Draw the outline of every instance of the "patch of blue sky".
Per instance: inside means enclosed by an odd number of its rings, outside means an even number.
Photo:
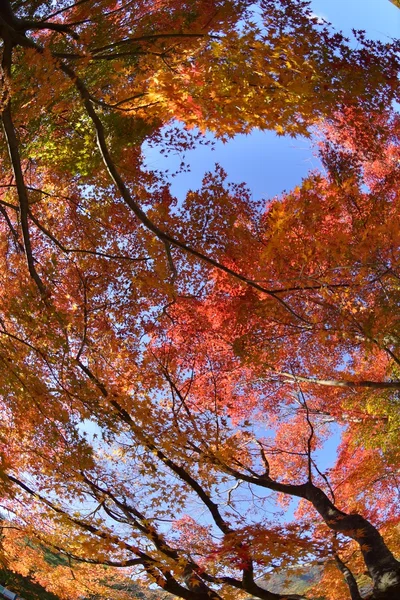
[[[237,183],[246,182],[254,198],[271,198],[293,188],[311,171],[320,168],[320,163],[314,152],[312,140],[301,137],[295,139],[278,135],[270,131],[264,132],[256,130],[249,135],[238,135],[226,143],[216,140],[214,145],[201,146],[183,153],[161,154],[156,147],[143,146],[147,168],[173,172],[178,170],[180,163],[184,162],[189,165],[189,171],[179,173],[176,177],[170,179],[172,193],[181,201],[190,189],[195,190],[199,188],[205,173],[214,170],[215,163],[220,164],[228,174],[228,178]],[[400,36],[400,10],[388,0],[312,0],[311,7],[314,15],[330,22],[334,28],[351,37],[353,29],[366,31],[368,37],[386,42]]]
[[[248,135],[241,134],[226,143],[216,139],[213,145],[206,145],[181,153],[161,155],[156,148],[144,147],[147,168],[151,169],[176,171],[182,161],[189,164],[190,171],[180,173],[171,180],[171,191],[181,202],[189,190],[199,189],[206,171],[214,171],[216,162],[227,172],[229,180],[239,183],[246,182],[254,199],[273,197],[291,189],[305,177],[309,171],[319,167],[319,162],[312,150],[312,142],[305,138],[291,138],[277,135],[271,131],[264,132],[257,130]]]
[[[340,29],[346,35],[350,36],[353,29],[366,31],[369,38],[387,42],[400,36],[400,10],[388,0],[311,0],[311,8],[315,16],[322,18],[331,23],[335,29]]]

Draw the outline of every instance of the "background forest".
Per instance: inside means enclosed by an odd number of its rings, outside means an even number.
[[[304,0],[102,0],[1,1],[0,274],[0,407],[1,563],[10,586],[38,584],[31,597],[126,600],[142,596],[196,600],[260,599],[395,600],[400,595],[399,460],[400,279],[399,262],[399,40],[372,40],[360,29],[348,38],[312,12]],[[280,136],[313,138],[320,167],[279,197],[255,199],[245,183],[232,183],[220,164],[205,175],[200,186],[177,199],[170,180],[186,170],[184,161],[174,174],[148,166],[149,147],[161,154],[182,154],[214,138],[223,141],[256,130],[273,131]],[[318,573],[306,588],[285,589],[284,579],[297,584],[306,573]],[[327,465],[327,448],[337,457]]]

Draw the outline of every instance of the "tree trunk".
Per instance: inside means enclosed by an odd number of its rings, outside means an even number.
[[[373,600],[400,600],[400,563],[389,550],[379,532],[372,524],[359,514],[347,514],[337,509],[322,490],[309,483],[306,487],[306,498],[310,501],[329,527],[336,532],[343,534],[353,539],[358,543],[367,568],[373,582]]]

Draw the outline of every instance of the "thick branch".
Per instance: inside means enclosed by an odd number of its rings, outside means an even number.
[[[25,185],[21,164],[17,138],[13,124],[11,108],[11,100],[9,99],[3,111],[2,116],[3,129],[5,134],[10,159],[15,179],[17,190],[20,209],[21,225],[23,236],[26,258],[29,272],[32,278],[35,282],[43,298],[47,297],[48,293],[35,267],[30,237],[28,217],[29,209],[29,203],[27,189]],[[8,36],[4,36],[4,44],[2,66],[6,77],[11,77],[12,50],[13,48],[12,43]]]
[[[296,383],[297,382],[303,382],[323,386],[347,388],[353,389],[356,388],[383,389],[400,389],[400,381],[386,381],[382,382],[365,380],[353,381],[329,379],[321,379],[312,377],[308,377],[296,375],[286,372],[280,372],[276,375],[283,377],[290,382]]]

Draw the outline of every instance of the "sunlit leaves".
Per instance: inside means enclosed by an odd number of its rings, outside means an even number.
[[[180,596],[206,592],[209,597],[231,599],[261,592],[250,579],[306,561],[326,563],[323,588],[334,599],[337,577],[331,570],[334,549],[359,573],[364,567],[358,553],[370,553],[361,524],[341,523],[356,509],[382,527],[390,545],[396,546],[397,388],[399,332],[398,234],[398,118],[390,109],[398,94],[396,44],[373,43],[356,31],[357,47],[312,17],[305,2],[157,1],[114,2],[89,0],[73,4],[44,2],[12,3],[18,18],[6,14],[4,43],[14,43],[4,79],[4,105],[12,114],[18,157],[9,140],[1,145],[0,248],[1,484],[5,494],[1,505],[18,534],[5,534],[4,545],[10,567],[23,573],[31,572],[49,589],[66,598],[107,593],[109,598],[124,598],[123,575],[114,577],[113,567],[133,569],[134,576]],[[143,168],[143,143],[181,154],[195,146],[208,129],[224,139],[257,127],[291,135],[307,134],[319,125],[319,150],[326,172],[310,174],[297,188],[278,199],[255,201],[245,185],[231,182],[218,164],[183,201],[172,196],[166,174]],[[321,448],[341,436],[336,465],[320,465]],[[291,497],[308,498],[316,510],[299,505],[295,523],[283,522],[281,509],[296,510]],[[33,264],[47,292],[41,295],[31,276]],[[21,228],[22,215],[29,224],[30,250]],[[322,509],[309,490],[326,494]],[[48,562],[48,552],[61,553],[60,564]],[[328,504],[330,496],[348,515]],[[101,587],[105,573],[112,589]]]

